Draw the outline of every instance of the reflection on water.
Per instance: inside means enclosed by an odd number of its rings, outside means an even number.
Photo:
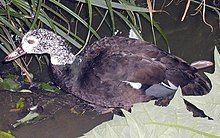
[[[156,20],[164,30],[166,34],[169,41],[169,45],[172,53],[184,59],[189,62],[192,62],[198,60],[212,60],[213,56],[213,51],[215,46],[220,47],[220,31],[218,27],[217,17],[213,17],[213,13],[209,12],[206,14],[207,20],[215,28],[214,32],[211,32],[209,27],[205,25],[202,21],[202,16],[198,14],[199,15],[193,16],[187,16],[184,22],[180,22],[185,6],[182,2],[182,4],[169,6],[165,9],[171,14],[169,15],[164,13],[158,14],[154,16]],[[95,115],[97,113],[87,112],[82,116],[71,113],[69,107],[64,107],[55,114],[47,119],[38,123],[24,126],[17,128],[12,131],[16,136],[24,138],[29,137],[49,137],[53,138],[64,137],[74,137],[79,136],[88,131],[97,125],[106,120],[111,119],[112,115]],[[14,113],[9,113],[9,111],[14,105],[13,97],[21,97],[21,95],[17,94],[12,95],[8,93],[4,92],[0,92],[0,102],[1,106],[0,113],[0,130],[6,130],[9,128],[8,124],[13,123],[19,117]],[[145,40],[152,41],[150,26],[147,22],[146,24],[143,24],[143,36]],[[116,27],[121,31],[123,36],[128,34],[128,28],[127,31],[125,25],[122,25],[120,21],[116,21],[119,26]],[[167,47],[162,38],[157,34],[158,42],[158,46],[166,51]],[[46,74],[42,75],[42,72],[38,71],[35,76],[40,80],[48,80],[39,76],[44,76],[48,73],[47,72],[46,68],[43,73]],[[99,32],[101,36],[105,36],[106,34],[105,28],[101,27]],[[100,20],[96,20],[97,25]],[[192,6],[191,9],[196,8]],[[210,68],[209,71],[213,71]],[[31,67],[36,69],[36,67]]]

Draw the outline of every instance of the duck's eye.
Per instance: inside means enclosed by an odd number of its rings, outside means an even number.
[[[32,44],[36,42],[33,40],[30,40],[26,41],[30,44]]]

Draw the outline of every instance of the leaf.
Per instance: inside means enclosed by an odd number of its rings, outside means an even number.
[[[100,39],[100,37],[94,29],[89,25],[88,24],[85,20],[84,20],[76,13],[64,5],[63,5],[59,2],[54,0],[50,0],[50,2],[54,4],[70,14],[71,16],[75,18],[79,21],[86,27],[99,39]]]
[[[132,29],[136,35],[137,35],[139,39],[143,40],[143,39],[138,29],[136,29],[134,25],[122,14],[121,13],[114,10],[114,11],[116,14],[117,15],[131,28],[129,29]]]
[[[53,86],[48,83],[41,83],[40,85],[40,89],[51,92],[54,92],[59,93],[60,91],[57,87]]]
[[[15,135],[14,137],[10,131],[6,132],[4,131],[0,131],[0,138],[15,138]]]
[[[115,31],[115,20],[113,11],[111,3],[111,0],[105,0],[106,4],[108,8],[111,19],[112,25],[112,30],[113,34],[112,32],[113,35]]]
[[[116,115],[114,116],[113,120],[105,122],[98,126],[93,129],[84,135],[83,137],[87,138],[94,137],[92,138],[101,137],[111,137],[113,133],[114,137],[142,137],[140,138],[147,137],[155,138],[160,137],[168,138],[177,137],[199,137],[197,138],[204,137],[220,137],[220,123],[212,120],[208,120],[207,118],[197,118],[193,117],[191,112],[187,111],[186,107],[183,101],[180,88],[177,91],[175,96],[168,107],[155,106],[153,101],[146,103],[142,103],[134,104],[130,113],[124,110],[122,110],[125,117],[121,117]]]
[[[154,43],[156,46],[156,38],[154,29],[153,18],[153,7],[151,1],[152,0],[147,0],[148,9],[149,9],[150,18],[151,28],[153,36]]]
[[[40,14],[41,7],[42,3],[42,0],[39,0],[38,3],[37,10],[36,10],[34,19],[30,28],[30,30],[33,30],[36,25],[38,18]]]
[[[24,107],[25,103],[24,104],[25,100],[24,98],[20,98],[17,102],[16,105],[16,109],[22,109]]]
[[[2,16],[0,16],[0,22],[1,22],[6,26],[9,28],[15,33],[19,36],[20,36],[20,32],[7,20]]]
[[[115,2],[111,2],[112,8],[114,8],[122,10],[126,10],[138,12],[150,12],[145,8],[137,6],[126,5]],[[92,5],[106,9],[108,9],[108,6],[104,0],[92,0]],[[84,3],[88,3],[87,2],[86,0],[76,0],[76,1]]]
[[[0,0],[1,5],[5,8],[6,8],[6,4],[5,0]]]
[[[32,93],[32,91],[28,89],[23,89],[18,92],[25,93]]]
[[[18,76],[13,74],[9,74],[5,77],[12,80],[17,80]]]
[[[154,19],[152,20],[153,22],[153,24],[156,29],[160,34],[165,41],[167,45],[168,49],[168,51],[170,51],[169,42],[167,37],[164,31]],[[150,16],[148,14],[144,13],[140,13],[140,15],[142,15],[146,20],[150,21]]]
[[[2,81],[4,82],[0,82],[0,89],[12,91],[15,91],[19,89],[20,87],[19,83],[16,81],[10,78],[6,78]]]
[[[27,123],[32,120],[39,116],[39,114],[35,112],[32,112],[32,111],[28,113],[25,117],[21,119],[16,121],[18,123],[13,124],[14,129],[15,128],[20,125],[26,123]]]
[[[3,80],[0,76],[0,83],[4,82],[3,81]]]
[[[127,14],[129,18],[130,21],[131,19],[131,23],[137,28],[140,28],[137,26],[137,22],[136,17],[134,11],[130,10],[126,10]],[[118,1],[126,7],[129,7],[127,6],[131,5],[131,3],[125,0],[120,0]],[[135,6],[134,4],[133,6]]]
[[[206,115],[216,120],[220,121],[220,99],[219,101],[220,95],[220,55],[217,49],[218,48],[215,48],[214,53],[215,67],[215,71],[213,74],[207,73],[205,73],[211,81],[212,85],[212,89],[211,90],[207,95],[201,96],[184,96],[184,98],[204,111]]]
[[[91,0],[87,0],[88,5],[89,19],[89,25],[91,28],[92,22],[92,17],[93,19],[92,15],[93,15],[92,11],[92,7]]]

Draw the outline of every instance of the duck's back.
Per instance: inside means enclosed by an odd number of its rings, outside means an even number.
[[[106,37],[87,47],[81,55],[82,59],[82,63],[79,63],[80,68],[77,72],[78,75],[72,76],[67,73],[61,74],[62,78],[60,81],[61,86],[69,92],[84,100],[97,105],[105,107],[129,107],[134,103],[152,100],[152,96],[146,94],[146,90],[155,84],[159,84],[162,82],[166,83],[169,81],[176,86],[181,86],[184,95],[202,95],[208,93],[210,90],[210,84],[198,74],[196,69],[192,67],[180,58],[158,49],[155,45],[139,40],[121,37]],[[163,96],[163,89],[153,89],[162,96]],[[55,73],[60,69],[54,67]],[[70,71],[70,74],[72,69],[67,67]],[[132,82],[135,85],[131,85]]]

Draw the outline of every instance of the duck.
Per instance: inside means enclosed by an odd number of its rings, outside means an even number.
[[[174,55],[160,49],[152,43],[141,40],[130,38],[116,36],[110,37],[105,37],[97,41],[90,45],[86,46],[84,50],[79,55],[74,55],[70,46],[66,43],[64,38],[49,30],[41,28],[27,32],[23,37],[20,46],[4,58],[7,62],[12,61],[25,54],[48,54],[50,58],[50,63],[49,67],[52,74],[52,80],[64,91],[71,94],[80,99],[97,108],[97,110],[122,108],[127,109],[131,108],[133,104],[141,102],[146,102],[157,99],[165,99],[165,104],[169,103],[179,86],[181,87],[183,95],[205,95],[211,90],[211,86],[210,82],[201,76],[196,68],[190,65],[182,59]]]

